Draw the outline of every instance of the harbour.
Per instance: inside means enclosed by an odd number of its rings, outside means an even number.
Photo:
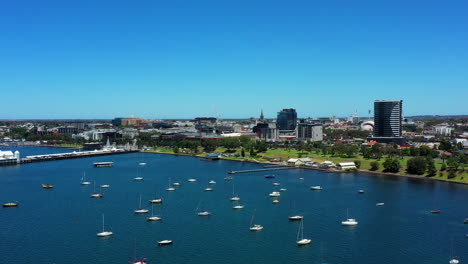
[[[95,156],[25,164],[21,166],[0,167],[0,202],[19,201],[20,207],[2,209],[0,236],[4,239],[0,246],[4,262],[27,263],[124,263],[135,257],[148,258],[148,263],[249,263],[253,257],[258,263],[319,263],[322,257],[328,263],[385,263],[447,263],[452,249],[449,242],[453,239],[453,252],[463,260],[468,258],[466,251],[468,240],[465,236],[468,226],[463,221],[467,218],[466,205],[452,201],[467,201],[467,186],[436,182],[423,182],[408,178],[379,177],[348,173],[326,173],[310,170],[275,170],[275,181],[282,184],[277,187],[260,172],[254,172],[262,168],[262,164],[229,161],[203,162],[194,157],[135,153],[106,156],[104,161],[113,162],[113,166],[103,169],[93,167],[94,162],[102,162],[103,156]],[[138,208],[140,192],[142,197],[142,207],[151,210],[150,199],[163,198],[163,203],[154,205],[154,214],[163,218],[159,221],[147,221],[145,215],[135,215],[133,211]],[[287,219],[293,215],[304,215],[304,237],[313,240],[309,245],[299,247],[295,243],[300,222]],[[87,180],[97,185],[108,184],[102,199],[92,199],[93,186],[80,186],[80,180],[85,171]],[[274,205],[268,194],[278,188],[287,188],[279,197],[280,203]],[[240,198],[239,204],[246,206],[241,210],[232,210],[233,202],[228,200],[233,195],[233,190]],[[347,219],[347,212],[360,223],[354,227],[344,227],[340,223]],[[207,217],[197,216],[195,209],[200,202],[212,214]],[[249,171],[238,177],[234,174],[232,181],[223,181],[226,171]],[[95,234],[102,231],[104,213],[106,231],[113,231],[113,236],[98,238]],[[255,211],[255,222],[264,228],[254,233],[248,229]],[[169,180],[183,183],[173,192],[166,192]],[[211,180],[215,181],[212,192],[203,192]],[[174,241],[171,245],[160,247],[157,243],[166,240]],[[54,189],[45,190],[40,186],[45,183],[54,184]],[[310,191],[309,186],[324,186],[322,191]],[[144,181],[132,181],[135,176],[143,177]],[[433,209],[441,210],[440,214],[430,214]],[[437,199],[428,198],[432,193]],[[198,181],[187,182],[192,178]],[[364,194],[357,193],[362,189]]]

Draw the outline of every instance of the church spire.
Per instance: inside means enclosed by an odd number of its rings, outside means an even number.
[[[258,120],[263,121],[264,119],[263,108],[261,111],[260,119]]]

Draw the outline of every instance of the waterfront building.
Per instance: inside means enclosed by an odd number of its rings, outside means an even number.
[[[404,144],[404,139],[402,136],[402,100],[376,100],[374,103],[374,126],[373,137],[370,139],[382,143],[394,143],[399,145]]]
[[[321,124],[303,121],[297,125],[297,130],[296,134],[298,140],[315,141],[322,141],[323,139],[323,127]]]
[[[1,151],[0,149],[0,166],[2,165],[6,165],[19,164],[20,162],[20,155],[19,151],[15,151],[14,153],[11,151]]]
[[[279,138],[279,129],[273,124],[263,123],[259,123],[253,128],[253,132],[256,133],[257,137],[261,140],[270,141],[277,141]]]
[[[276,124],[277,128],[281,131],[293,131],[296,129],[297,119],[297,114],[295,109],[289,108],[291,109],[284,109],[277,114],[277,120]]]

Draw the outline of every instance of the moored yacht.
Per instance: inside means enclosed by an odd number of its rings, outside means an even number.
[[[311,186],[310,189],[313,190],[321,190],[324,189],[320,186]]]
[[[139,209],[134,210],[134,213],[137,214],[144,214],[149,212],[149,210],[147,209],[142,208],[141,205],[141,194],[140,192],[139,203]]]
[[[109,231],[105,231],[104,226],[104,214],[102,214],[102,232],[97,233],[97,236],[100,237],[105,237],[109,236],[113,234],[113,232]]]
[[[302,220],[303,218],[303,216],[297,215],[293,216],[289,216],[288,219],[292,221]]]
[[[173,241],[171,240],[162,240],[157,242],[159,246],[169,245],[173,243]]]
[[[349,211],[347,208],[347,220],[341,222],[342,225],[347,226],[354,226],[358,224],[359,223],[355,220],[357,219],[349,218]]]
[[[281,195],[280,192],[274,191],[268,195],[271,197],[279,197]]]

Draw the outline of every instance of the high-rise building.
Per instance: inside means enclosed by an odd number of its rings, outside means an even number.
[[[372,139],[378,141],[376,142],[403,144],[402,131],[402,100],[376,100],[374,103],[374,134]]]
[[[277,114],[277,120],[276,124],[278,129],[281,131],[293,131],[296,129],[297,119],[297,115],[296,110],[291,108],[292,109],[284,109]]]

